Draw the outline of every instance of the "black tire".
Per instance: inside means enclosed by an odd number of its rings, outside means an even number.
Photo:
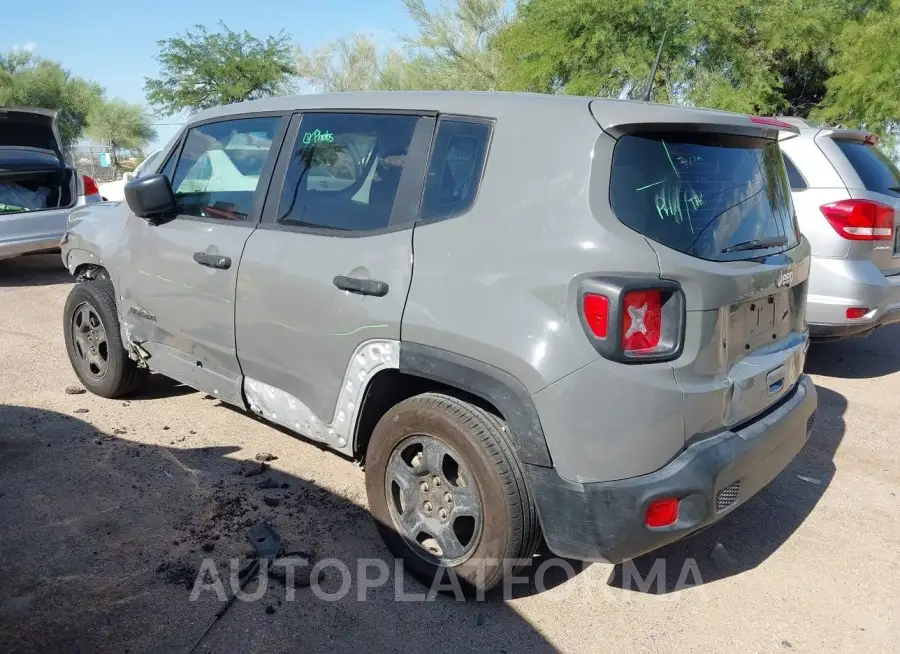
[[[404,560],[404,566],[411,574],[430,587],[439,575],[446,584],[445,571],[452,568],[464,592],[487,591],[502,581],[505,573],[514,574],[522,565],[508,563],[514,560],[531,560],[541,541],[541,533],[534,504],[505,422],[480,408],[451,396],[435,393],[425,393],[406,400],[391,408],[378,422],[369,441],[366,456],[366,483],[369,506],[379,532],[392,554]],[[444,562],[417,543],[398,521],[399,504],[393,507],[387,474],[395,450],[401,457],[404,445],[424,437],[434,439],[449,447],[474,478],[481,504],[482,518],[476,539],[467,558],[457,563]],[[431,474],[425,474],[419,481],[427,481]]]
[[[66,349],[74,371],[85,388],[94,394],[107,398],[117,398],[134,392],[144,383],[149,373],[146,368],[139,368],[134,360],[130,359],[122,342],[113,286],[109,280],[105,277],[78,282],[71,290],[64,307],[63,324]],[[105,367],[101,374],[84,360],[80,343],[76,345],[75,326],[76,315],[83,309],[91,310],[102,325],[105,337],[105,347],[101,350],[105,357]]]

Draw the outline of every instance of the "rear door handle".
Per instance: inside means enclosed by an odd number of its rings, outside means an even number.
[[[193,260],[197,263],[204,266],[212,268],[225,270],[230,268],[231,264],[231,258],[226,256],[217,255],[200,252],[193,253]]]
[[[389,285],[385,282],[377,280],[348,277],[343,275],[334,276],[333,283],[339,289],[344,290],[356,294],[383,297],[389,292]]]

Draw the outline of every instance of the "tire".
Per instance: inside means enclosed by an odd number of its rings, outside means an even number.
[[[403,401],[386,412],[374,429],[366,454],[366,483],[369,506],[379,532],[391,553],[404,561],[404,566],[411,574],[430,587],[438,580],[447,589],[446,570],[453,570],[463,592],[487,591],[501,582],[505,574],[514,574],[537,550],[541,536],[535,507],[505,422],[480,408],[451,396],[435,393],[425,393]],[[450,560],[442,551],[429,551],[427,543],[440,541],[429,537],[434,530],[444,531],[447,524],[457,537],[448,539],[448,553],[454,553],[456,543],[467,548],[465,555]],[[454,518],[456,509],[464,513],[473,496],[478,497],[482,519],[473,518],[474,524],[465,516]],[[408,474],[413,473],[413,493],[406,495],[395,480]],[[433,450],[444,452],[439,476],[424,459],[434,462]],[[413,534],[416,528],[404,527],[404,520],[424,525],[423,534]],[[443,499],[435,491],[435,476],[441,480]],[[448,519],[439,513],[441,509],[450,511]]]
[[[65,303],[63,321],[64,334],[67,352],[74,371],[85,388],[94,394],[107,398],[117,398],[134,392],[144,383],[149,373],[146,368],[139,368],[136,362],[130,359],[122,343],[114,292],[111,282],[105,277],[78,282],[72,289]],[[93,342],[88,342],[88,331],[93,335]],[[98,336],[101,332],[94,324],[102,325],[102,337]],[[90,325],[87,332],[82,328],[86,323]]]

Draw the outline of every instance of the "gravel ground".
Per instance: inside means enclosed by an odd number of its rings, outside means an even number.
[[[317,562],[339,557],[350,569],[349,592],[336,602],[318,596],[340,591],[343,575],[335,566],[325,568],[315,588],[296,589],[292,602],[284,585],[272,581],[256,601],[236,601],[202,641],[197,651],[283,652],[294,651],[563,652],[750,651],[895,651],[900,553],[896,507],[900,481],[900,454],[895,426],[900,418],[900,329],[886,328],[869,339],[812,347],[807,367],[819,388],[820,408],[815,434],[791,466],[760,494],[715,527],[629,566],[579,565],[571,579],[555,567],[540,586],[532,573],[510,598],[464,603],[442,596],[433,601],[394,601],[395,590],[422,593],[420,586],[397,575],[366,510],[363,475],[356,464],[156,375],[142,394],[124,402],[65,392],[77,382],[65,355],[60,314],[70,283],[53,255],[0,262],[0,651],[69,651],[114,652],[188,651],[221,606],[211,589],[188,601],[196,574],[208,558],[227,582],[230,560],[248,561],[247,528],[265,519],[277,528],[287,548]],[[368,591],[358,583],[357,560],[369,558],[390,562],[387,584]],[[655,569],[663,582],[642,589],[633,573],[648,577]],[[274,456],[260,473],[259,453]]]

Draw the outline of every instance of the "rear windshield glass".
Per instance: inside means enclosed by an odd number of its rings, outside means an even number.
[[[797,245],[799,240],[788,181],[781,152],[777,142],[730,135],[640,134],[619,138],[613,154],[610,201],[612,208],[620,221],[654,241],[696,257],[712,260],[745,259],[783,251]]]
[[[885,153],[876,146],[856,141],[844,139],[833,139],[858,174],[867,190],[893,196],[900,197],[900,172]]]

